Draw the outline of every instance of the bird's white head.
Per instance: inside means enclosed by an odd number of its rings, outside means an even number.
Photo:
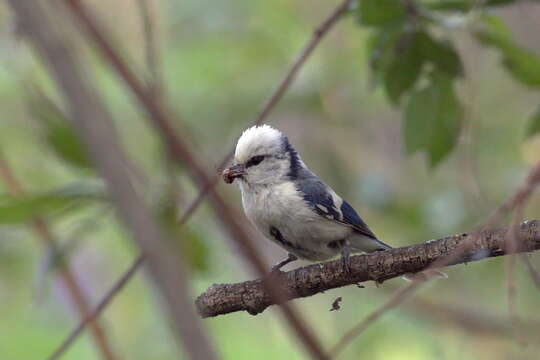
[[[267,125],[254,126],[244,131],[237,143],[234,162],[233,166],[225,170],[223,174],[224,179],[227,183],[231,183],[237,178],[243,182],[250,186],[278,184],[294,176],[303,164],[298,155],[285,136],[279,130]]]

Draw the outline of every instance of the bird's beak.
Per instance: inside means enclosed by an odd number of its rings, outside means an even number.
[[[236,164],[224,170],[222,174],[224,181],[229,184],[233,182],[235,178],[242,178],[245,173],[245,166],[242,164]]]

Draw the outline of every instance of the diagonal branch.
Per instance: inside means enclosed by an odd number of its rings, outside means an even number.
[[[527,254],[521,254],[520,257],[522,261],[525,265],[534,283],[539,290],[540,290],[540,275],[537,270],[532,263]]]
[[[283,274],[279,280],[280,287],[289,300],[311,296],[332,289],[371,280],[379,282],[407,274],[421,271],[434,262],[447,256],[462,244],[474,239],[467,249],[448,265],[455,265],[508,254],[505,244],[507,228],[494,229],[476,233],[460,234],[420,244],[367,255],[351,256],[351,273],[344,273],[339,260],[303,267]],[[274,304],[262,284],[262,279],[239,283],[214,285],[196,299],[196,305],[201,317],[211,317],[238,311],[246,311],[254,315],[259,313]],[[520,245],[515,252],[532,252],[540,249],[540,220],[530,220],[522,223],[519,228]]]
[[[127,271],[123,275],[120,280],[115,283],[112,289],[108,291],[107,295],[103,297],[93,310],[86,314],[77,326],[69,335],[55,350],[46,360],[52,360],[59,359],[67,350],[83,331],[87,325],[91,326],[95,323],[97,323],[97,318],[105,308],[109,305],[113,298],[124,286],[142,264],[144,257],[140,255],[135,262],[131,264]]]
[[[281,99],[294,80],[299,71],[313,51],[324,37],[335,24],[346,12],[351,4],[352,0],[344,0],[335,8],[323,22],[316,27],[311,38],[308,41],[276,89],[268,100],[263,106],[254,123],[256,124],[260,124],[264,121],[275,106]]]
[[[157,98],[161,95],[164,88],[162,82],[162,77],[160,71],[160,63],[159,50],[156,27],[152,6],[149,0],[136,0],[142,22],[144,37],[144,50],[147,69],[150,75],[149,86],[154,97]]]

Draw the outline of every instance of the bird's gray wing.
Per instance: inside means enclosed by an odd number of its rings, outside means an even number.
[[[316,213],[325,218],[333,220],[353,228],[359,233],[367,237],[377,240],[376,236],[373,233],[352,207],[352,206],[342,199],[330,188],[314,175],[310,176],[306,176],[304,179],[300,179],[296,182],[298,190],[301,192],[304,199]]]
[[[343,215],[343,222],[344,222],[353,226],[353,228],[362,234],[373,239],[377,239],[373,232],[369,228],[367,225],[360,217],[351,205],[344,200],[343,199],[342,204],[340,209]]]

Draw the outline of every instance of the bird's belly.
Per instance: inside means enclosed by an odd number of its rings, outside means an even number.
[[[340,250],[337,246],[333,245],[337,241],[344,239],[351,234],[351,229],[338,223],[332,222],[321,218],[314,221],[296,222],[293,225],[288,223],[289,219],[286,219],[278,225],[282,232],[285,239],[290,239],[299,249],[308,251],[299,251],[295,255],[308,260],[324,260],[329,259],[339,254]]]
[[[322,217],[306,206],[303,199],[289,196],[285,199],[276,198],[276,193],[271,193],[266,196],[260,196],[256,199],[247,199],[253,201],[260,201],[256,203],[248,201],[243,203],[248,217],[265,236],[288,251],[303,259],[314,261],[327,260],[339,254],[339,248],[330,244],[335,241],[344,239],[352,233],[352,229],[336,222]]]

